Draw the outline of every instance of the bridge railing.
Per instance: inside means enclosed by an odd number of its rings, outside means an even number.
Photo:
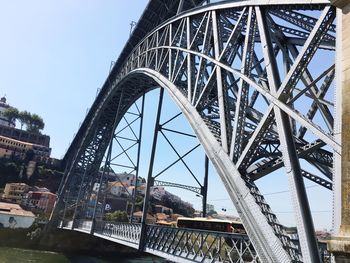
[[[75,220],[74,224],[74,228],[76,228],[80,230],[90,232],[92,227],[92,220],[78,219],[80,220]]]
[[[96,221],[94,232],[104,236],[106,236],[111,238],[118,239],[136,244],[138,244],[140,239],[141,229],[141,224],[133,223],[112,222],[110,221]]]
[[[142,249],[143,251],[179,262],[179,258],[190,261],[195,262],[260,262],[257,254],[247,235],[194,229],[189,229],[155,225],[146,225],[146,240],[145,245]],[[141,224],[135,223],[127,223],[96,220],[94,225],[92,220],[75,220],[74,225],[72,220],[65,220],[60,222],[60,228],[67,228],[86,232],[90,232],[92,227],[94,227],[93,233],[110,240],[137,248],[140,242],[141,230]],[[329,263],[331,254],[327,250],[326,243],[320,241],[319,245],[322,261],[324,263]]]
[[[166,258],[182,258],[190,261],[199,262],[260,262],[258,257],[247,235],[218,232],[202,230],[178,228],[153,225],[147,225],[147,234],[145,247],[144,251],[161,256],[166,254]]]
[[[72,227],[73,221],[69,219],[65,219],[61,221],[60,220],[59,227],[62,228],[67,228],[71,229]]]

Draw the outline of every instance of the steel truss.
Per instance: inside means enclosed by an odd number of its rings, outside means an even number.
[[[83,206],[80,202],[91,185],[91,181],[99,168],[115,128],[132,104],[143,94],[156,87],[160,86],[167,91],[186,117],[209,158],[215,167],[234,203],[259,257],[262,262],[320,262],[311,214],[303,180],[304,177],[331,190],[333,177],[333,158],[340,153],[341,147],[333,137],[335,103],[331,94],[334,90],[335,10],[326,0],[302,1],[269,1],[265,0],[253,1],[247,0],[213,4],[181,13],[156,27],[134,46],[123,60],[117,62],[82,126],[67,157],[67,166],[65,180],[61,187],[60,198],[55,210],[56,216],[65,207],[74,207],[76,213]],[[300,246],[294,245],[256,185],[256,181],[283,167],[288,179],[298,229]],[[300,159],[305,160],[320,173],[315,174],[300,166]],[[314,70],[319,56],[327,56],[331,60]]]

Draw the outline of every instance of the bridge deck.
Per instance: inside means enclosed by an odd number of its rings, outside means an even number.
[[[129,223],[115,223],[100,221],[96,223],[95,228],[92,232],[92,221],[82,220],[78,220],[74,226],[72,221],[61,222],[60,228],[68,230],[72,230],[96,236],[113,242],[144,251],[144,252],[168,259],[175,262],[260,262],[256,253],[247,235],[226,233],[220,232],[178,228],[154,225],[147,225],[147,234],[145,247],[140,249],[141,224]]]

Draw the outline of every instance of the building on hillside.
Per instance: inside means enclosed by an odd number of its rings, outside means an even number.
[[[93,193],[98,193],[100,188],[100,183],[94,183],[92,190]]]
[[[156,220],[157,222],[162,221],[168,221],[169,217],[169,216],[164,213],[157,213],[155,214]]]
[[[193,215],[195,217],[202,217],[203,213],[201,212],[203,211],[197,210],[196,209]]]
[[[214,205],[210,204],[206,204],[206,210],[207,212],[214,211],[215,211],[215,209]]]
[[[138,185],[137,188],[137,194],[145,196],[146,188],[146,184],[141,184],[143,185]]]
[[[6,99],[7,98],[3,97],[1,98],[0,99],[0,125],[10,127],[15,127],[15,125],[14,121],[9,120],[8,118],[4,116],[4,111],[5,113],[6,109],[10,108],[10,106],[11,105],[7,104]]]
[[[39,133],[24,131],[26,130],[17,129],[15,121],[11,120],[4,116],[4,112],[11,107],[6,101],[5,97],[0,98],[0,158],[4,157],[7,158],[15,158],[24,159],[25,153],[31,150],[34,154],[34,161],[36,161],[47,164],[57,165],[58,160],[50,158],[51,150],[50,145],[50,137]]]
[[[172,214],[171,217],[172,222],[173,221],[178,221],[176,220],[180,217],[185,217],[183,215],[179,214]]]
[[[142,219],[143,212],[142,211],[138,211],[133,214],[133,223],[141,223]],[[146,220],[146,224],[155,224],[156,222],[156,217],[152,216],[151,214],[147,214]]]
[[[41,187],[35,186],[33,187],[32,187],[31,191],[40,192],[49,192],[51,191],[47,188],[45,187]]]
[[[168,198],[173,202],[176,203],[181,203],[185,204],[186,203],[182,201],[180,197],[171,193],[167,191],[165,191],[165,194],[167,197]]]
[[[141,185],[137,187],[137,195],[141,195],[143,196],[145,195],[146,187],[145,185]],[[129,186],[128,188],[129,194],[130,192],[133,196],[135,190],[135,186]]]
[[[24,130],[18,129],[13,127],[5,126],[0,125],[0,135],[3,136],[20,141],[48,147],[49,147],[50,142],[50,138],[49,136],[38,133],[29,132]]]
[[[126,172],[122,173],[118,173],[110,172],[108,174],[108,181],[117,181],[121,182],[130,186],[135,186],[136,179],[136,175],[127,173]],[[139,177],[137,181],[138,181],[137,184],[138,187],[146,184],[145,180]]]
[[[23,203],[22,202],[22,199],[25,193],[29,191],[30,188],[31,187],[24,183],[7,183],[5,186],[3,197],[4,200],[19,204]]]
[[[115,182],[108,182],[107,194],[109,194],[118,197],[127,197],[132,194],[129,191],[128,186],[129,188],[128,184],[122,183],[118,181],[113,181]]]
[[[132,174],[127,173],[125,172],[126,173],[121,173],[115,174],[116,179],[124,184],[126,184],[130,186],[134,186],[135,184],[136,176]]]
[[[29,228],[33,223],[35,219],[35,217],[33,213],[29,211],[24,210],[17,204],[13,204],[0,202],[0,229],[3,228]]]
[[[52,211],[57,198],[57,195],[50,192],[45,188],[44,191],[30,191],[24,194],[22,200],[22,205],[27,209],[36,213],[42,213],[47,215],[51,214]]]
[[[155,205],[154,207],[155,213],[163,213],[169,215],[173,214],[173,209],[166,207],[162,205]]]
[[[0,135],[0,157],[10,158],[11,157],[17,157],[20,159],[24,159],[26,155],[27,152],[31,150],[36,158],[40,160],[45,158],[49,158],[51,153],[51,148],[41,145],[39,145],[22,141],[14,139]]]
[[[159,201],[161,201],[163,197],[164,196],[165,196],[167,192],[165,191],[164,187],[160,186],[155,186],[151,187],[150,191],[150,195],[155,199]]]
[[[128,199],[119,197],[114,197],[110,196],[105,199],[105,213],[111,213],[117,211],[128,211],[129,203]]]

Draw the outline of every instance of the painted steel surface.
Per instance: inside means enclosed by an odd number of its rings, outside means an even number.
[[[66,170],[65,179],[60,190],[60,197],[56,210],[56,216],[63,210],[63,216],[76,221],[82,217],[92,193],[91,185],[102,180],[96,175],[115,128],[131,105],[146,92],[158,87],[165,89],[184,114],[221,178],[241,218],[256,252],[251,262],[258,258],[263,262],[320,262],[314,228],[303,179],[308,179],[328,189],[332,189],[333,171],[333,158],[341,153],[341,146],[333,136],[335,102],[330,94],[334,91],[335,66],[334,62],[335,44],[335,9],[326,1],[277,1],[227,1],[179,12],[148,31],[118,60],[66,155]],[[297,246],[292,242],[260,191],[255,182],[282,167],[287,176],[294,208],[300,242]],[[306,161],[319,172],[315,174],[300,166],[301,159]],[[319,56],[327,56],[330,60],[314,69]],[[172,8],[179,11],[181,2]]]

